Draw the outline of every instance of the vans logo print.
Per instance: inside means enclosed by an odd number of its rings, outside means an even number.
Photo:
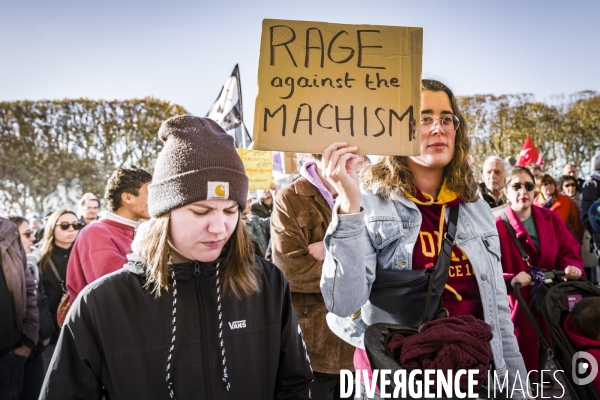
[[[238,321],[228,322],[230,329],[237,329],[246,328],[246,320],[242,320]]]

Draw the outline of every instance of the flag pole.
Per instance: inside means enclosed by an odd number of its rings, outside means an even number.
[[[239,64],[236,64],[235,69],[234,67],[235,74],[238,84],[238,97],[240,105],[240,118],[243,124],[243,106],[242,99],[241,80],[239,70]]]
[[[240,120],[241,124],[240,124],[242,132],[241,131],[242,137],[242,145],[245,150],[246,148],[246,138],[245,131],[246,133],[245,125],[243,119],[243,104],[242,99],[241,80],[239,70],[239,64],[236,64],[235,68],[234,69],[235,76],[237,80],[238,86],[238,92]]]
[[[242,144],[244,149],[246,149],[246,137],[245,133],[246,131],[244,123],[242,118],[241,122],[241,126],[240,124],[242,131]]]

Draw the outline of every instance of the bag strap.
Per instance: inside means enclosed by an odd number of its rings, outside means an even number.
[[[54,263],[50,257],[49,262],[49,264],[52,271],[59,283],[64,294],[68,293],[67,292],[64,279],[62,279]]]
[[[521,255],[522,260],[525,262],[529,270],[531,269],[531,265],[529,261],[529,257],[526,253],[521,243],[516,236],[516,232],[508,220],[507,216],[506,216],[505,212],[502,212],[501,217],[503,221],[506,226],[508,231],[517,247]]]
[[[429,314],[430,314],[432,294],[434,290],[439,293],[442,293],[446,284],[451,260],[452,249],[454,245],[460,204],[450,208],[450,214],[446,233],[444,235],[444,239],[440,253],[430,275],[428,290],[422,324],[428,321]]]

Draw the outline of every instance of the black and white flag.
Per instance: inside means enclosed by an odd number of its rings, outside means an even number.
[[[221,90],[220,94],[208,113],[207,117],[216,121],[229,134],[233,136],[235,140],[235,146],[238,148],[249,148],[252,144],[252,139],[243,122],[242,97],[241,94],[241,85],[238,65],[236,65],[232,73]]]

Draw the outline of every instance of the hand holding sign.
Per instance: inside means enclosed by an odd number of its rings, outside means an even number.
[[[323,177],[334,187],[338,194],[338,201],[340,205],[339,214],[351,214],[360,212],[360,202],[361,196],[358,177],[356,172],[356,168],[362,157],[355,154],[358,149],[357,147],[348,147],[347,143],[336,142],[327,147],[323,152]]]

